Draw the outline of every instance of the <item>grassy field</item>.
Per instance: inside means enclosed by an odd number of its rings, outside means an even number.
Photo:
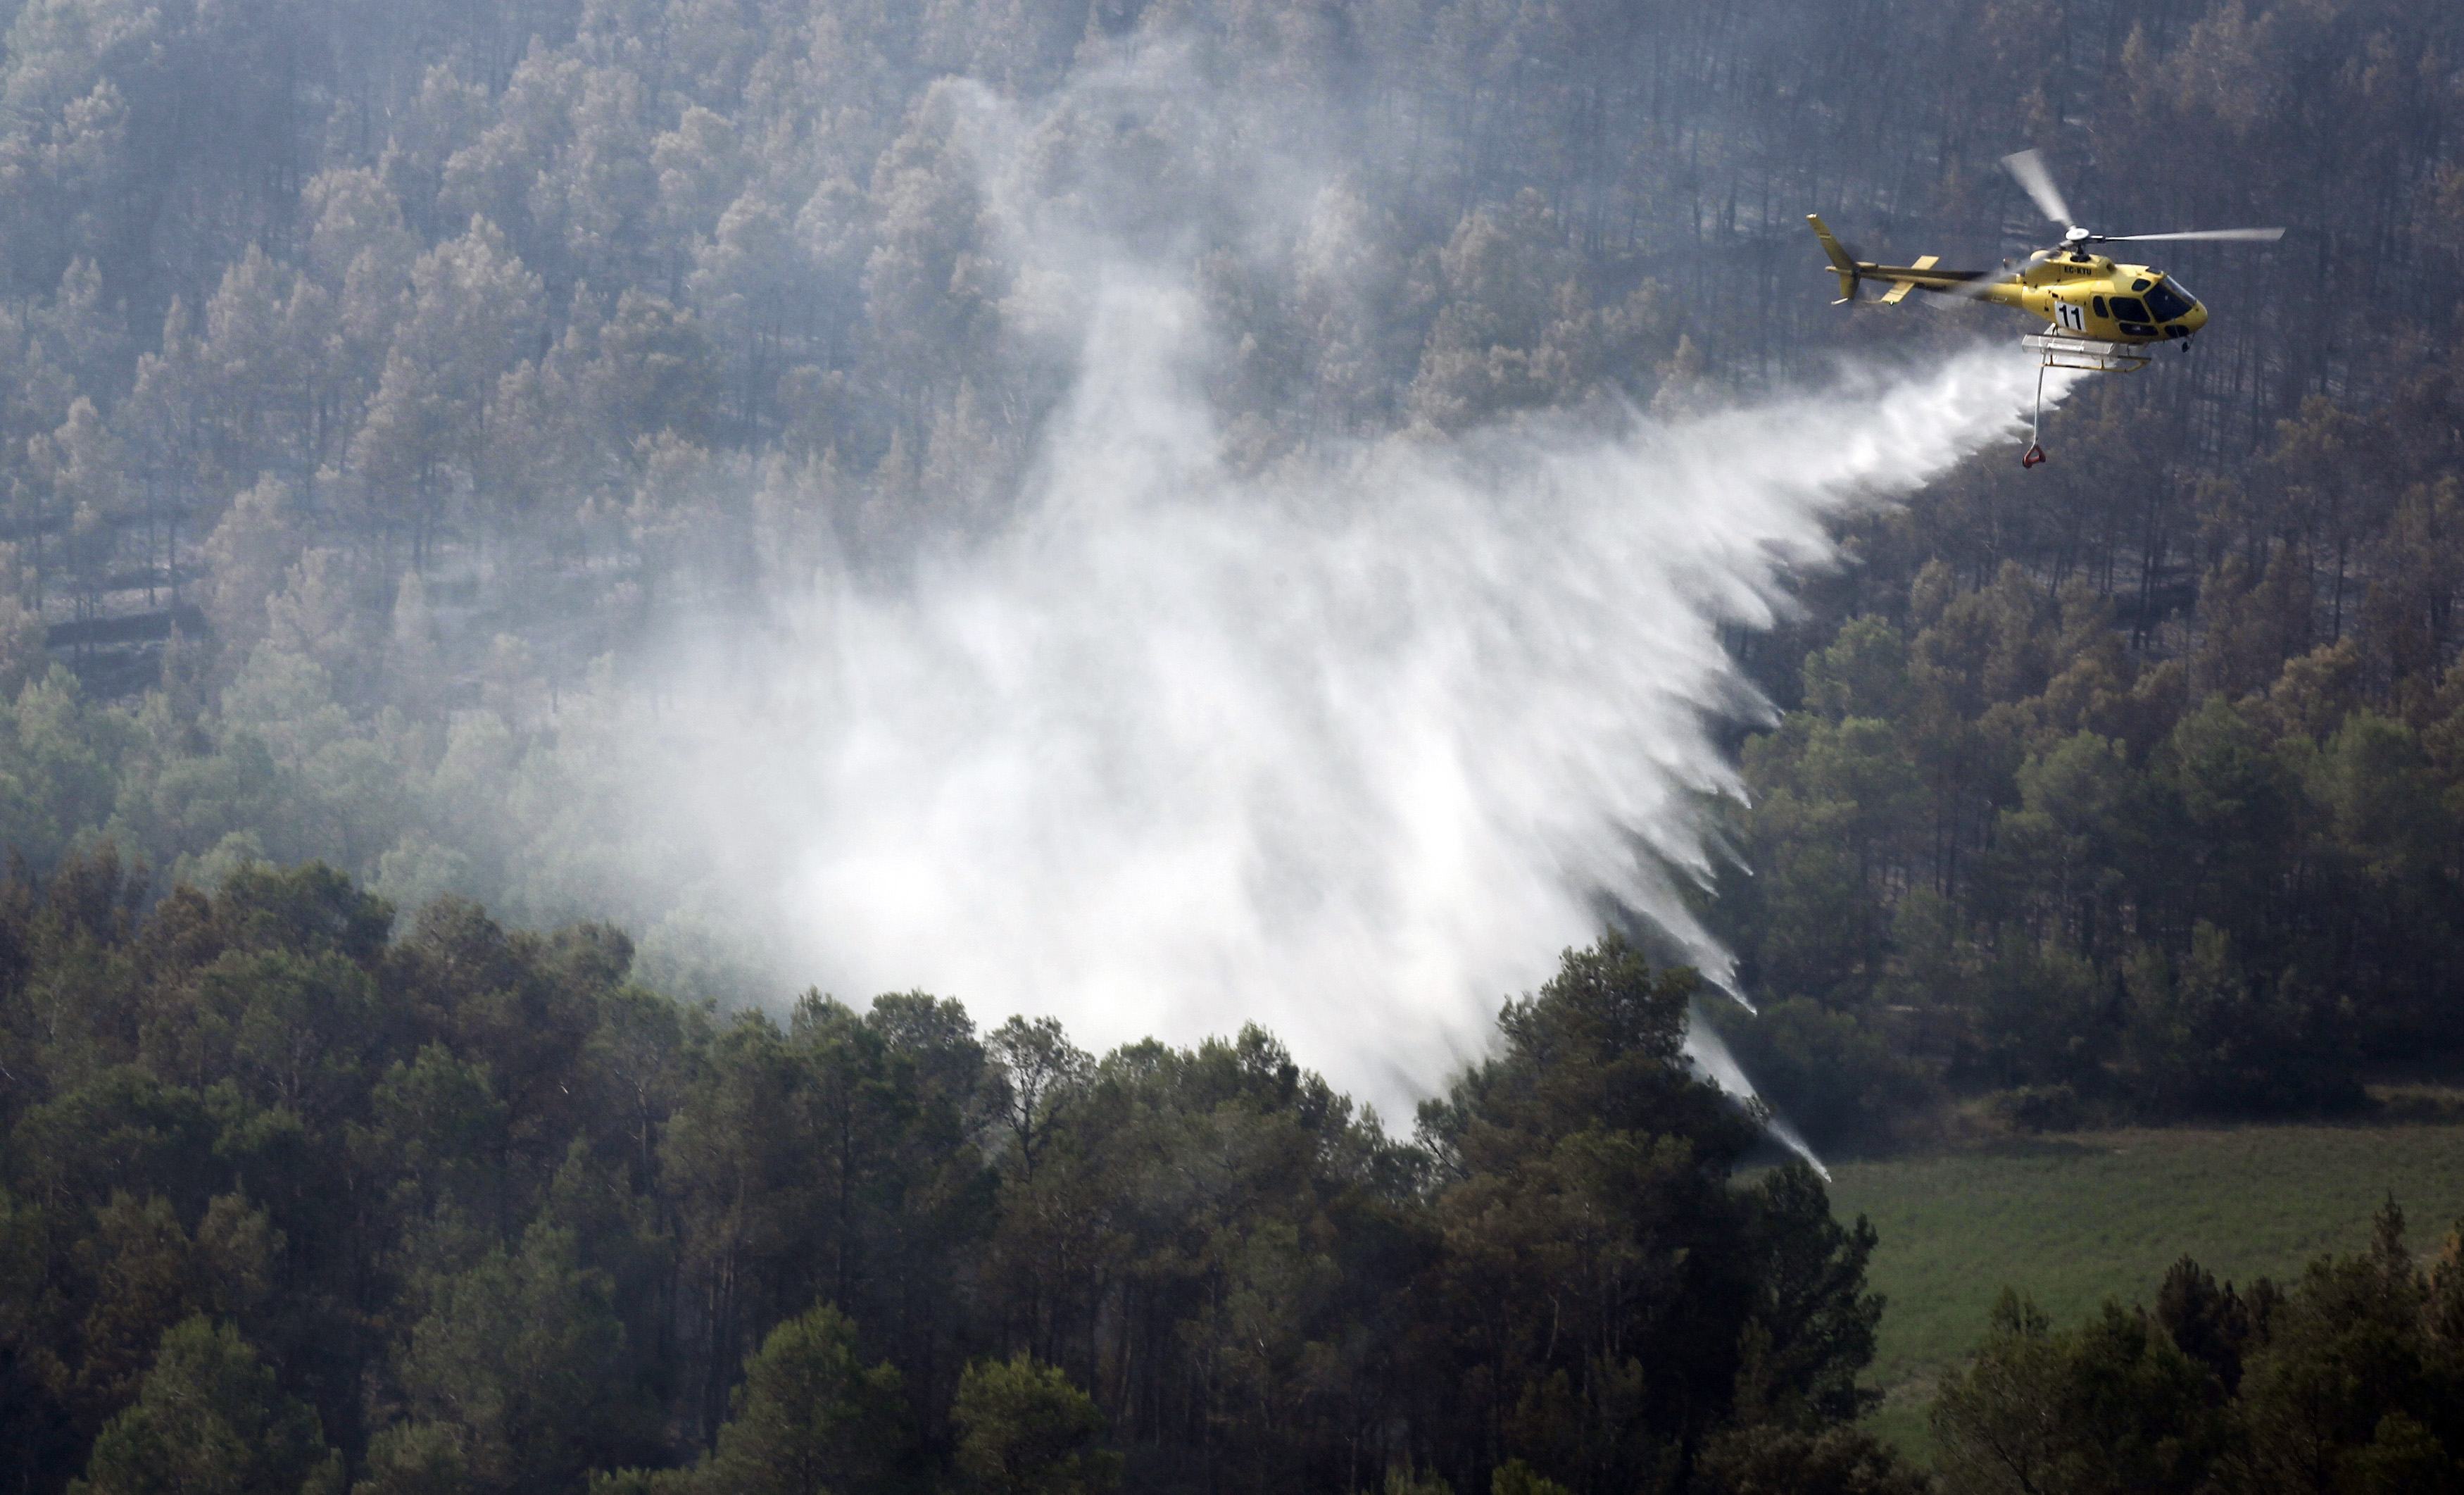
[[[2391,1193],[2407,1213],[2415,1252],[2432,1253],[2464,1210],[2464,1125],[2378,1124],[2142,1130],[2052,1137],[1998,1148],[1844,1163],[1836,1168],[1831,1198],[1841,1218],[1866,1214],[1881,1234],[1870,1280],[1889,1299],[1870,1382],[1888,1394],[1876,1430],[1913,1453],[1925,1450],[1925,1417],[1933,1379],[1975,1346],[1992,1301],[2006,1283],[2029,1294],[2060,1325],[2077,1322],[2108,1297],[2138,1304],[2151,1299],[2167,1266],[2187,1251],[2224,1280],[2296,1276],[2311,1258],[2365,1244],[2372,1214]]]

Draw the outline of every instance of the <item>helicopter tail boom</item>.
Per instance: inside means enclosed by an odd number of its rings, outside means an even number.
[[[1859,271],[1864,277],[1893,281],[1895,294],[1884,299],[1895,301],[1910,288],[1980,299],[1998,299],[1991,290],[2004,282],[1992,273],[1936,269],[1937,257],[1928,255],[1906,267],[1862,265]]]
[[[1869,278],[1888,283],[1890,289],[1881,297],[1882,305],[1897,304],[1914,289],[1976,296],[1975,284],[1992,278],[1988,273],[1936,269],[1938,256],[1926,254],[1908,266],[1894,266],[1856,260],[1815,213],[1806,216],[1829,261],[1830,270],[1838,279],[1840,297],[1833,304],[1847,304],[1858,299],[1861,282]]]

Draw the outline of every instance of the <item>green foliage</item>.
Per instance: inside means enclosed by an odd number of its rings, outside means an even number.
[[[1879,1398],[1857,1386],[1856,1377],[1872,1361],[1884,1300],[1864,1290],[1867,1267],[1879,1237],[1862,1216],[1845,1227],[1834,1219],[1826,1190],[1809,1167],[1793,1161],[1766,1175],[1755,1183],[1750,1243],[1757,1256],[1750,1274],[1756,1302],[1745,1333],[1739,1378],[1739,1412],[1804,1424],[1854,1420]]]
[[[1921,1064],[1893,1050],[1885,1035],[1848,1013],[1804,998],[1793,998],[1746,1014],[1719,1001],[1705,1003],[1697,1019],[1710,1022],[1757,1089],[1793,1126],[1833,1147],[1888,1143],[1897,1128],[1924,1112],[1935,1098],[1936,1082]]]
[[[635,1387],[625,1383],[624,1331],[605,1275],[582,1265],[572,1231],[534,1222],[514,1253],[495,1246],[468,1269],[437,1280],[427,1291],[431,1307],[410,1326],[407,1343],[394,1360],[392,1374],[410,1418],[451,1429],[475,1488],[511,1490],[557,1487],[572,1482],[595,1462],[633,1462],[623,1455],[649,1444],[649,1407]]]
[[[692,1495],[696,1488],[697,1470],[679,1469],[666,1470],[627,1469],[618,1471],[603,1471],[592,1474],[588,1486],[590,1495]]]
[[[1856,618],[1803,666],[1803,707],[1744,751],[1754,804],[1740,826],[1755,876],[1729,879],[1713,912],[1747,957],[1742,976],[1776,1022],[1727,1024],[1780,1109],[1822,1145],[1861,1141],[1885,1104],[1903,1116],[1937,1088],[2068,1091],[2092,1112],[2162,1116],[2328,1112],[2358,1107],[2362,1067],[2379,1058],[2453,1046],[2445,1017],[2460,993],[2441,949],[2464,924],[2464,880],[2430,846],[2453,846],[2456,824],[2417,728],[2349,698],[2319,695],[2351,649],[2292,659],[2242,696],[2211,690],[2181,710],[2164,703],[2179,683],[2170,669],[2115,654],[2100,642],[2109,619],[2075,585],[2051,596],[2014,565],[1973,592],[1930,563],[1912,583],[1903,617]]]
[[[1938,1463],[1950,1489],[1961,1491],[2189,1491],[2204,1487],[2227,1443],[2228,1426],[2209,1396],[2207,1369],[2182,1352],[2148,1320],[2111,1304],[2087,1325],[2057,1334],[2035,1306],[2008,1290],[1991,1316],[1989,1334],[1970,1367],[1945,1378],[1932,1413]]]
[[[56,1489],[91,1459],[98,1489],[140,1454],[178,1375],[242,1364],[269,1457],[291,1458],[289,1425],[331,1428],[341,1461],[284,1465],[285,1489],[353,1467],[361,1495],[481,1490],[848,1491],[957,1479],[1001,1491],[1176,1487],[1202,1467],[1258,1487],[1337,1487],[1412,1456],[1449,1488],[1546,1478],[1580,1494],[1685,1473],[1687,1450],[1738,1418],[1813,1429],[1859,1413],[1880,1302],[1863,1289],[1873,1235],[1834,1221],[1820,1182],[1802,1168],[1735,1180],[1757,1129],[1682,1058],[1697,980],[1614,938],[1566,955],[1556,978],[1501,1011],[1503,1047],[1425,1111],[1422,1146],[1397,1142],[1257,1027],[1183,1051],[1146,1042],[1090,1057],[1051,1022],[1010,1021],[982,1038],[957,1003],[907,992],[858,1010],[811,993],[785,1016],[716,1016],[630,985],[631,944],[603,925],[527,934],[449,898],[394,932],[389,910],[325,868],[253,868],[135,909],[125,868],[100,853],[38,885],[0,880],[0,955],[23,961],[0,992],[11,1050],[0,1171],[0,1420],[31,1488]],[[156,1351],[206,1334],[220,1361]],[[1003,1360],[972,1357],[1003,1339],[1032,1347]]]
[[[952,1415],[957,1437],[956,1464],[968,1488],[985,1495],[1099,1495],[1119,1486],[1120,1455],[1098,1447],[1105,1420],[1093,1402],[1058,1369],[1022,1355],[1003,1361],[978,1361],[961,1376]]]
[[[96,1441],[83,1479],[69,1487],[85,1495],[148,1495],[167,1488],[211,1495],[340,1495],[342,1486],[340,1458],[326,1447],[314,1414],[303,1403],[280,1393],[274,1374],[233,1329],[194,1316],[167,1330],[131,1406],[111,1419]]]
[[[1812,1173],[1793,1168],[1746,1192],[1724,1181],[1753,1134],[1717,1094],[1675,1061],[1697,979],[1688,970],[1655,972],[1630,945],[1612,937],[1588,951],[1568,953],[1557,978],[1501,1013],[1506,1048],[1421,1109],[1421,1134],[1452,1176],[1435,1200],[1447,1249],[1437,1282],[1454,1328],[1481,1365],[1452,1389],[1455,1421],[1501,1428],[1505,1453],[1612,1484],[1662,1477],[1687,1440],[1704,1436],[1733,1398],[1747,1415],[1852,1416],[1861,1404],[1853,1378],[1870,1357],[1879,1304],[1861,1294],[1871,1231],[1836,1225]]]
[[[2142,950],[2126,975],[2130,1002],[2119,1071],[2136,1088],[2143,1108],[2151,1113],[2332,1110],[2354,1109],[2363,1099],[2351,1062],[2352,1037],[2333,1007],[2307,990],[2294,972],[2273,981],[2248,973],[2235,958],[2226,933],[2202,921],[2193,928],[2191,949],[2176,969],[2156,950]]]
[[[2168,1274],[2152,1315],[2110,1304],[2085,1325],[2057,1332],[2035,1308],[2007,1289],[1971,1366],[1945,1379],[1933,1415],[1941,1469],[1949,1491],[2398,1490],[2448,1488],[2461,1473],[2453,1396],[2464,1379],[2464,1347],[2439,1331],[2437,1316],[2424,1312],[2441,1280],[2422,1274],[2404,1243],[2404,1217],[2390,1200],[2379,1213],[2371,1248],[2356,1257],[2320,1257],[2289,1290],[2260,1279],[2245,1296],[2223,1288],[2187,1258]]]
[[[1925,1495],[1935,1487],[1926,1476],[1862,1429],[1834,1426],[1815,1433],[1758,1422],[1719,1434],[1706,1449],[1696,1486],[1711,1495]]]
[[[778,1326],[745,1367],[745,1380],[736,1393],[734,1415],[719,1432],[716,1449],[700,1480],[708,1488],[752,1495],[825,1495],[831,1491],[875,1488],[899,1462],[903,1434],[899,1374],[888,1363],[866,1369],[858,1357],[855,1326],[835,1310],[824,1306]],[[968,1407],[966,1381],[961,1381],[960,1407]]]
[[[1566,1486],[1541,1476],[1521,1460],[1512,1460],[1499,1466],[1492,1475],[1491,1495],[1572,1495]]]
[[[1889,1300],[1878,1335],[1870,1381],[1891,1396],[1878,1418],[1904,1448],[1925,1447],[1921,1407],[1937,1379],[1968,1356],[2003,1284],[2020,1284],[2057,1324],[2095,1315],[2105,1298],[2139,1283],[2180,1347],[2230,1386],[2235,1383],[2243,1323],[2260,1309],[2250,1290],[2257,1278],[2295,1279],[2319,1253],[2354,1251],[2371,1241],[2373,1212],[2390,1191],[2440,1213],[2463,1212],[2464,1130],[2449,1125],[2249,1124],[2211,1130],[2181,1126],[1840,1162],[1829,1191],[1837,1208],[1869,1215],[1881,1234],[1869,1266],[1870,1286]],[[2213,1271],[2205,1291],[2178,1280],[2185,1251]],[[2230,1300],[2220,1283],[2239,1285]]]
[[[2430,1464],[2448,1480],[2454,1476],[2464,1430],[2455,1427],[2453,1395],[2464,1382],[2464,1348],[2424,1332],[2429,1287],[2406,1246],[2404,1217],[2391,1199],[2381,1211],[2372,1248],[2362,1255],[2316,1260],[2265,1317],[2245,1358],[2237,1397],[2247,1430],[2247,1447],[2237,1458],[2246,1483],[2255,1487],[2372,1486],[2368,1482]]]
[[[363,1478],[352,1486],[352,1495],[460,1495],[473,1487],[471,1467],[461,1429],[437,1422],[400,1421],[378,1430],[369,1442]]]

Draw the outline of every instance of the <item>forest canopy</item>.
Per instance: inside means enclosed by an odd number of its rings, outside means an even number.
[[[1803,1165],[1740,1175],[1755,1126],[1678,1057],[1693,978],[1605,940],[1501,1014],[1500,1044],[1398,1142],[1258,1029],[1185,1050],[1148,1042],[1090,1056],[1048,1018],[980,1030],[954,1000],[884,995],[864,1013],[812,993],[781,1019],[683,1005],[626,981],[630,947],[605,926],[525,934],[449,898],[391,938],[392,911],[326,868],[239,869],[210,897],[184,888],[139,913],[144,885],[107,855],[1,891],[0,1478],[15,1490],[835,1490],[1377,1489],[1396,1469],[1480,1490],[1507,1464],[1583,1492],[1685,1483],[1734,1443],[1787,1461],[1827,1424],[1857,1415],[1881,1302],[1862,1286],[1872,1230],[1840,1226]]]
[[[606,767],[648,712],[630,672],[678,628],[756,631],[825,569],[878,577],[1000,531],[1066,390],[1084,298],[1050,262],[1114,246],[1184,280],[1214,334],[1199,376],[1234,465],[1259,472],[1343,442],[1433,441],[1553,410],[1679,413],[1798,382],[1843,350],[1919,360],[1980,336],[1976,319],[1829,305],[1801,214],[1818,209],[1864,251],[1990,266],[2044,231],[1994,162],[2040,146],[2106,231],[2288,223],[2276,252],[2182,246],[2166,260],[2218,314],[2193,352],[2083,390],[2049,424],[2045,470],[1989,452],[1891,511],[1842,521],[1851,565],[1805,583],[1801,616],[1731,641],[1776,718],[1734,724],[1747,797],[1719,809],[1737,857],[1701,904],[1762,1016],[1699,1009],[1818,1145],[1867,1145],[1976,1096],[2012,1124],[2353,1110],[2374,1066],[2454,1061],[2464,912],[2464,400],[2453,364],[2464,302],[2464,9],[2411,0],[1998,0],[1993,5],[1265,0],[0,0],[0,843],[18,863],[0,900],[0,1444],[13,1489],[738,1489],[791,1464],[803,1488],[1492,1490],[1902,1488],[1907,1473],[1850,1429],[1878,1307],[1811,1174],[1741,1170],[1753,1128],[1676,1062],[1691,984],[1614,941],[1572,956],[1400,1141],[1263,1034],[1087,1054],[1049,1020],[983,1030],[946,998],[797,1000],[706,931],[719,886],[685,848],[641,845]],[[2214,1465],[2222,1396],[2272,1406],[2164,1315],[2057,1332],[2013,1302],[1982,1363],[2057,1383],[2123,1361],[2171,1398],[2174,1472]],[[2352,1468],[2430,1469],[2452,1291],[2384,1263],[2329,1273],[2277,1322],[2307,1335],[2349,1298],[2414,1365],[2402,1420],[2331,1431]],[[1997,1413],[1980,1393],[1945,1424],[1965,1438]]]

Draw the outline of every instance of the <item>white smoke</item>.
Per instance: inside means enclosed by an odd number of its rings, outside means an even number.
[[[1077,388],[1049,427],[1015,519],[988,543],[936,555],[894,587],[826,575],[751,666],[680,668],[641,789],[708,841],[730,919],[790,931],[781,958],[795,978],[850,997],[914,986],[963,999],[979,1018],[1049,1012],[1093,1047],[1152,1035],[1181,1044],[1257,1021],[1336,1083],[1396,1113],[1485,1045],[1500,998],[1546,978],[1560,950],[1596,937],[1604,897],[1651,919],[1717,980],[1731,963],[1688,912],[1673,880],[1705,872],[1704,799],[1738,791],[1715,726],[1752,705],[1719,631],[1772,623],[1793,574],[1835,558],[1826,521],[1909,491],[1973,451],[2020,430],[2036,370],[2015,348],[1972,349],[1922,372],[1841,372],[1822,388],[1697,417],[1631,419],[1615,430],[1546,422],[1449,442],[1396,440],[1329,451],[1258,478],[1235,474],[1192,370],[1208,335],[1185,282],[1113,271],[1095,288]]]

